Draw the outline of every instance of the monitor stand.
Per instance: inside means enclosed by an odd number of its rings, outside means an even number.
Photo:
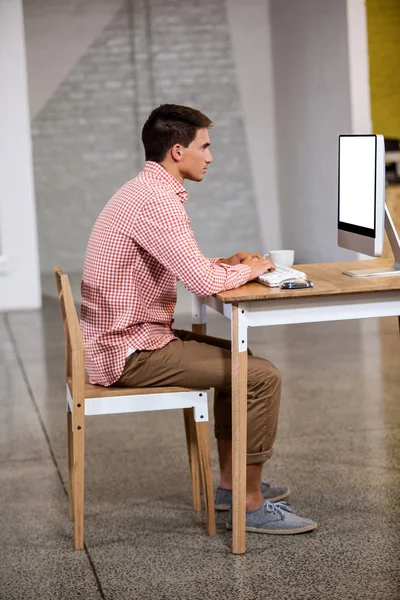
[[[393,222],[387,205],[385,205],[385,228],[395,260],[392,266],[385,268],[365,269],[361,269],[350,271],[344,271],[343,273],[350,276],[355,277],[383,276],[400,275],[400,241]]]

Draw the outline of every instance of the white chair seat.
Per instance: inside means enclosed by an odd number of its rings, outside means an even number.
[[[76,550],[84,548],[84,461],[85,417],[91,415],[100,415],[173,409],[183,409],[191,478],[194,510],[201,511],[200,482],[203,489],[209,535],[215,535],[216,531],[211,465],[207,395],[209,390],[198,390],[180,387],[158,387],[140,388],[106,387],[90,384],[85,374],[85,356],[82,336],[68,277],[59,267],[54,267],[66,343],[67,430],[68,436],[69,492],[69,508],[70,516],[74,521]]]

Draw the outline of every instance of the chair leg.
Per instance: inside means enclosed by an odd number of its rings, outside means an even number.
[[[72,419],[72,414],[70,410],[67,410],[67,428],[68,450],[68,487],[69,509],[69,516],[71,520],[74,520],[74,515],[73,492],[73,463],[74,465],[73,456],[73,442]]]
[[[216,536],[215,510],[214,505],[214,498],[211,463],[210,444],[209,422],[195,422],[198,448],[202,478],[206,509],[208,530],[210,536]]]
[[[200,482],[200,471],[198,450],[196,436],[196,431],[193,408],[188,408],[184,409],[183,408],[186,436],[189,464],[191,476],[191,480],[194,512],[201,512],[201,499],[200,495],[201,491]]]
[[[74,423],[73,440],[73,455],[74,459],[73,482],[73,491],[74,511],[75,521],[74,519],[75,550],[81,550],[84,546],[84,422],[79,427]]]

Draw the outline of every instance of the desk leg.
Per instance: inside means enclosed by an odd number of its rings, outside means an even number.
[[[246,547],[246,534],[245,530],[246,508],[246,462],[247,438],[247,327],[244,323],[244,318],[241,310],[238,306],[233,304],[232,309],[231,335],[232,343],[232,470],[233,474],[232,489],[232,537],[232,548],[234,554],[244,554]]]
[[[200,297],[195,294],[192,294],[192,332],[206,335],[207,325],[206,305],[202,302]]]

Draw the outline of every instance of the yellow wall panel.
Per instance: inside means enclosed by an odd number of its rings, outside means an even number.
[[[366,0],[368,32],[368,39],[370,71],[371,106],[373,125],[374,132],[383,134],[387,137],[400,138],[400,0]]]

